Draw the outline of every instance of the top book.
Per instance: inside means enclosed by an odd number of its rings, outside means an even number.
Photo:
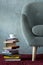
[[[9,34],[9,37],[3,42],[6,43],[14,43],[19,42],[18,38],[13,34]]]
[[[6,41],[11,40],[15,40],[19,41],[18,38],[9,38],[7,39],[6,40]]]
[[[4,43],[15,43],[20,41],[17,39],[6,39],[8,40],[4,41]]]

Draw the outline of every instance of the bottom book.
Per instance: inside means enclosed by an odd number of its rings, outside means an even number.
[[[5,61],[21,61],[21,59],[5,59]]]
[[[5,61],[21,61],[21,59],[5,59]]]

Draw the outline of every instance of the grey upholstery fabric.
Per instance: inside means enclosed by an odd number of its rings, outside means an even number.
[[[43,36],[43,25],[35,25],[37,26],[33,26],[32,29],[33,34],[37,35],[38,36]]]
[[[40,46],[38,47],[43,46],[43,37],[34,37],[36,38],[32,39],[30,45],[33,46]]]
[[[28,42],[28,41],[30,46],[43,46],[43,28],[41,26],[39,31],[40,32],[38,36],[36,35],[32,31],[32,29],[34,26],[36,26],[36,25],[43,25],[43,2],[35,2],[35,3],[31,3],[26,5],[26,6],[23,8],[23,10],[22,10],[22,29],[23,29],[23,32]],[[40,39],[40,37],[42,38]],[[34,43],[32,41],[34,41]],[[36,43],[38,43],[36,44]],[[42,28],[42,29],[41,28]],[[41,36],[42,36],[42,37]],[[35,40],[35,41],[34,41]]]

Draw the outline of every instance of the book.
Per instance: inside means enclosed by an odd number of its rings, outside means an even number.
[[[5,61],[21,61],[21,59],[5,59]]]
[[[6,43],[6,47],[16,46],[16,43]]]
[[[14,55],[16,56],[5,56],[3,57],[7,59],[11,58],[15,59],[19,59],[20,58],[19,54],[18,56]]]
[[[20,51],[17,49],[6,49],[11,52],[16,51]]]
[[[4,41],[4,43],[16,43],[18,41],[14,40],[6,40],[8,41]]]
[[[18,42],[20,41],[16,38],[9,38],[5,40],[7,41],[12,40],[16,40]]]
[[[13,46],[12,49],[15,49],[21,47],[19,46]]]
[[[14,50],[16,51],[9,51],[10,53],[14,55],[15,54],[19,54],[18,50]]]
[[[9,47],[5,47],[2,49],[15,49],[20,47],[18,46],[13,46]]]
[[[10,51],[6,50],[8,51],[2,51],[2,54],[8,56],[6,55],[10,55],[10,56],[15,54],[19,54],[18,50]]]
[[[7,56],[8,57],[17,57],[21,55],[18,54],[13,54],[15,55]],[[4,56],[4,55],[3,54],[3,56]]]
[[[13,53],[9,54],[5,53],[2,53],[3,56],[10,56],[15,55],[20,53]]]
[[[2,56],[13,57],[19,57],[17,56],[21,57],[20,56],[19,54],[15,54],[13,55],[4,55]]]

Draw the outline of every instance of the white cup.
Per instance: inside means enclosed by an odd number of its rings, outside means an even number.
[[[11,38],[15,38],[15,35],[13,34],[9,34],[10,39]]]

